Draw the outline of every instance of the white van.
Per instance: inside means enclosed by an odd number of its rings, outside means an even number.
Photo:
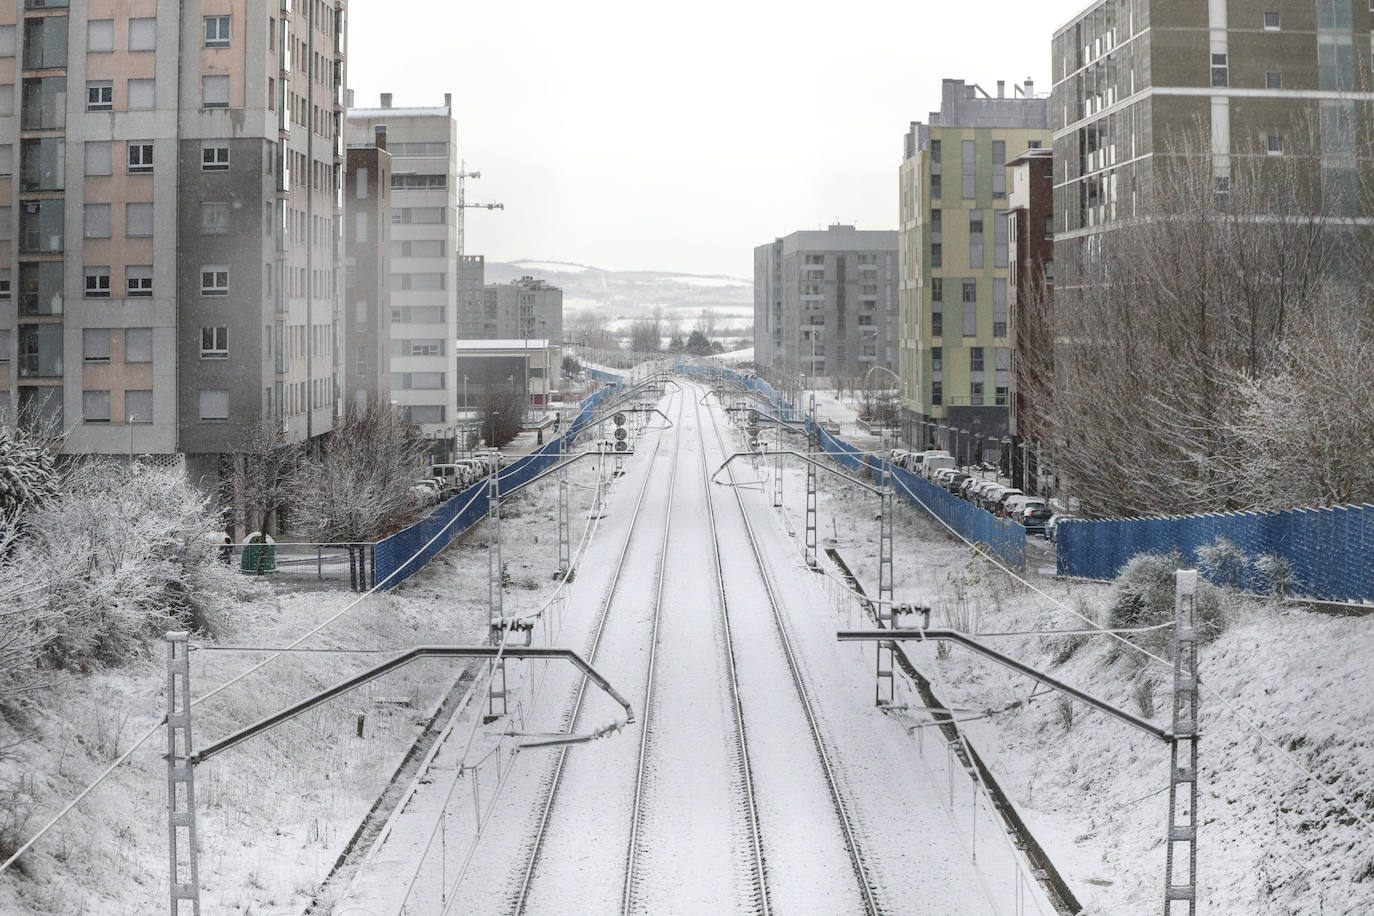
[[[936,470],[945,469],[952,469],[956,467],[956,459],[946,452],[926,452],[918,470],[923,476],[930,478]]]

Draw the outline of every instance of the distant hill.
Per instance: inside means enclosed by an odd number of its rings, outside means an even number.
[[[486,283],[504,283],[529,275],[563,289],[565,318],[578,311],[594,311],[614,325],[652,316],[657,307],[665,320],[676,322],[685,331],[695,324],[703,309],[711,309],[717,327],[744,328],[753,325],[753,281],[723,276],[702,276],[679,272],[642,270],[619,271],[563,262],[529,259],[509,263],[486,261]]]

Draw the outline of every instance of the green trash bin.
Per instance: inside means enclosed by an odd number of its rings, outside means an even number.
[[[242,545],[241,560],[241,572],[257,575],[275,572],[275,542],[271,537],[258,532],[254,532],[246,537]]]

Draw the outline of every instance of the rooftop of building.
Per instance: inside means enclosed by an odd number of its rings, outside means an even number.
[[[492,338],[490,339],[457,339],[454,345],[458,351],[508,350],[539,350],[548,349],[551,345],[548,338]]]
[[[904,143],[904,158],[909,158],[929,146],[929,133],[932,128],[1050,129],[1049,94],[1035,95],[1033,79],[1028,78],[1022,83],[1012,83],[1012,95],[1006,95],[1007,81],[997,80],[995,97],[978,84],[949,78],[942,80],[940,109],[929,113],[927,122],[912,121]]]
[[[399,117],[452,115],[452,93],[444,93],[444,105],[425,107],[414,106],[401,108],[392,107],[393,93],[380,93],[380,107],[358,107],[353,104],[354,99],[353,90],[348,90],[347,118],[366,119],[380,117]]]
[[[777,238],[773,244],[781,244],[785,251],[809,250],[842,251],[854,250],[861,251],[897,251],[900,233],[896,230],[859,230],[853,225],[836,223],[823,230],[799,230]]]

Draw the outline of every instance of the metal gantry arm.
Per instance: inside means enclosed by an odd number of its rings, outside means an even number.
[[[554,647],[488,646],[456,646],[427,645],[416,647],[280,711],[272,714],[189,755],[188,762],[195,765],[345,693],[422,658],[469,658],[496,659],[498,655],[513,659],[565,659],[573,664],[598,687],[624,709],[627,723],[635,722],[631,704],[612,687],[609,682],[574,650]]]
[[[961,645],[995,662],[1029,677],[1107,714],[1166,743],[1172,743],[1177,739],[1174,734],[1092,695],[1071,686],[1022,662],[977,641],[967,634],[952,629],[931,628],[917,629],[842,630],[837,632],[838,641],[860,641],[947,640]]]
[[[792,450],[784,450],[767,453],[761,452],[738,452],[729,456],[711,476],[711,482],[716,482],[715,478],[728,465],[737,458],[746,457],[764,457],[782,455],[789,455],[797,458],[806,463],[819,469],[826,470],[839,477],[868,491],[880,496],[884,493],[883,488],[874,485],[866,481],[843,472],[806,454]]]

